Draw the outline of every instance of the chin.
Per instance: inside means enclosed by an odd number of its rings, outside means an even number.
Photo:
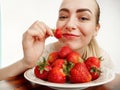
[[[67,42],[63,43],[64,46],[68,46],[73,50],[77,50],[81,48],[82,46],[79,44],[74,43],[70,42],[65,43]]]

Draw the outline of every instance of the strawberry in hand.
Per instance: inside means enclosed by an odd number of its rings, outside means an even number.
[[[62,33],[60,29],[56,29],[54,32],[54,36],[58,39],[62,38]]]

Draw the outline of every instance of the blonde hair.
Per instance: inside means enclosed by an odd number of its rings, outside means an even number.
[[[87,58],[91,56],[100,57],[101,57],[100,48],[98,44],[96,39],[94,38],[96,37],[93,37],[89,44],[85,47],[84,52],[82,56],[82,58],[86,59]],[[98,2],[95,0],[94,0],[96,4],[97,8],[96,13],[96,24],[98,25],[99,24],[100,12],[100,8]]]
[[[100,53],[100,48],[95,38],[94,37],[86,47],[85,46],[84,52],[82,56],[83,59],[85,59],[91,56],[100,57],[101,56]]]

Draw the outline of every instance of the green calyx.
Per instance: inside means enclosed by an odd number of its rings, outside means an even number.
[[[104,59],[101,55],[98,59],[101,61],[105,60]]]
[[[68,76],[70,75],[70,71],[73,67],[75,65],[71,62],[65,62],[65,64],[63,66],[63,70],[67,77]]]
[[[40,74],[42,74],[44,70],[47,71],[49,70],[45,67],[48,65],[48,64],[45,58],[46,57],[43,57],[43,61],[42,62],[38,62],[37,64],[39,67]]]
[[[92,67],[90,71],[91,72],[97,73],[101,73],[101,70],[99,68],[93,67]]]

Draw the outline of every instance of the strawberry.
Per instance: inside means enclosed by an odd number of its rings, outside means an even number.
[[[64,73],[62,68],[58,67],[53,67],[53,69],[49,72],[48,77],[48,81],[56,83],[65,83],[66,81],[66,77],[65,73]]]
[[[85,62],[86,65],[89,71],[90,71],[92,67],[99,68],[100,68],[100,59],[96,57],[88,57],[86,61]]]
[[[71,63],[75,64],[79,62],[83,62],[83,61],[79,53],[74,51],[70,53],[67,57],[67,62],[73,62]]]
[[[52,69],[51,66],[47,65],[45,60],[45,58],[43,62],[39,62],[39,63],[36,67],[35,65],[34,72],[35,76],[38,78],[42,79],[43,80],[47,80],[47,77],[50,70]]]
[[[101,71],[100,70],[100,65],[101,59],[100,61],[101,58],[94,57],[90,57],[86,59],[88,60],[85,61],[85,63],[88,69],[92,76],[92,80],[93,80],[97,79],[100,75]]]
[[[51,53],[50,53],[47,60],[48,63],[51,64],[57,59],[58,59],[59,55],[58,57],[58,53],[59,52],[55,51]]]
[[[48,73],[51,69],[51,67],[50,66],[46,66],[45,68],[46,69],[42,71],[41,73],[40,68],[39,66],[36,66],[34,70],[35,75],[38,79],[39,78],[43,80],[47,80]]]
[[[72,69],[70,71],[70,81],[73,83],[83,83],[91,81],[92,78],[91,75],[88,70],[84,62],[78,62],[80,63],[76,63]]]
[[[56,29],[54,33],[54,36],[58,39],[62,38],[62,33],[60,29]]]
[[[68,54],[72,52],[72,49],[71,48],[67,46],[64,46],[60,49],[59,54],[60,58],[64,58],[67,57]]]
[[[63,68],[64,63],[65,65],[65,60],[63,59],[56,59],[52,64],[51,66],[54,67],[59,67]]]
[[[101,71],[99,69],[92,67],[92,69],[90,71],[91,77],[92,75],[92,80],[96,80],[100,75]]]

